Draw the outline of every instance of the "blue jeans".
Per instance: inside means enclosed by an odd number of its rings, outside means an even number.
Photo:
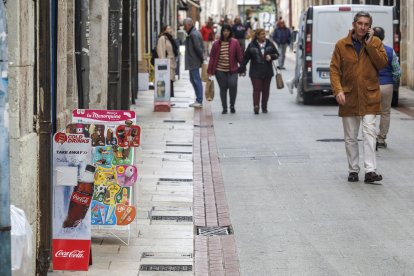
[[[198,103],[202,103],[203,101],[203,90],[202,81],[201,81],[199,69],[197,68],[198,69],[193,69],[189,70],[190,76],[190,81],[195,91],[196,96],[196,100]]]

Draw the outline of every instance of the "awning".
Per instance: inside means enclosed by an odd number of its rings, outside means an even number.
[[[187,3],[192,5],[198,8],[201,8],[200,4],[192,0],[186,0]]]

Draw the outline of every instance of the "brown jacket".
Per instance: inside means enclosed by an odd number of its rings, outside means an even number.
[[[354,116],[361,116],[369,114],[379,114],[381,110],[380,100],[381,101],[378,71],[387,66],[387,55],[380,39],[373,37],[369,45],[364,44],[361,47],[359,57],[352,43],[352,31],[350,31],[347,37],[340,39],[336,44],[332,57],[330,67],[330,73],[331,85],[334,96],[341,92],[345,92],[346,101],[345,105],[339,107],[339,117]]]

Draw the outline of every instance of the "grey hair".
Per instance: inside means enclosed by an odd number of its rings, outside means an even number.
[[[193,20],[190,18],[185,18],[183,21],[183,25],[185,25],[189,24],[193,25]]]
[[[359,12],[355,14],[354,19],[353,23],[354,22],[357,22],[360,17],[365,17],[369,18],[370,22],[370,25],[372,25],[372,17],[368,12],[360,11]]]

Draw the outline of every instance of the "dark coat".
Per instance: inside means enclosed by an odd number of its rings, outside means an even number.
[[[347,37],[339,40],[336,44],[332,57],[330,67],[330,77],[332,90],[335,97],[339,92],[344,92],[346,100],[345,105],[339,107],[339,116],[343,117],[350,116],[363,116],[369,114],[380,114],[381,110],[381,98],[378,71],[388,65],[386,52],[380,39],[374,36],[369,44],[362,44],[359,56],[355,50],[352,40],[352,30]]]
[[[264,55],[262,55],[259,44],[257,40],[253,40],[248,46],[244,54],[243,60],[240,66],[239,72],[244,73],[246,70],[246,66],[249,61],[251,61],[250,65],[249,74],[249,78],[258,78],[262,79],[266,78],[270,78],[274,75],[273,71],[272,60],[276,60],[279,56],[279,54],[274,44],[270,40],[266,39],[265,44],[265,48]],[[266,61],[265,56],[270,55],[271,57],[271,61]]]
[[[199,31],[193,27],[190,31],[185,41],[185,70],[191,70],[195,69],[200,68],[202,64],[204,59],[203,55],[204,49],[203,41],[201,35]]]
[[[231,38],[229,42],[229,57],[230,73],[234,73],[238,71],[238,64],[242,62],[243,56],[243,52],[237,40],[233,38]],[[219,60],[221,44],[221,40],[216,40],[213,44],[210,54],[210,58],[207,72],[213,76],[216,72],[217,66]]]

